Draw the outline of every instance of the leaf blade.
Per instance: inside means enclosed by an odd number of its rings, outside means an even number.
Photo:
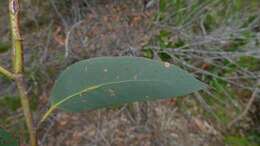
[[[98,58],[81,61],[68,67],[59,77],[54,87],[50,98],[52,106],[47,115],[45,114],[45,119],[56,107],[66,111],[75,112],[86,110],[90,110],[110,106],[116,104],[122,104],[137,101],[141,101],[159,99],[163,99],[187,94],[205,88],[204,84],[193,77],[189,74],[174,65],[138,57],[100,57]]]

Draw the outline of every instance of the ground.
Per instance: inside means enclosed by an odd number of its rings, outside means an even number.
[[[259,98],[255,99],[245,117],[238,121],[232,122],[245,111],[247,104],[253,96],[255,91],[258,97],[260,70],[260,22],[259,11],[260,3],[256,0],[248,3],[242,0],[233,1],[223,0],[188,1],[154,0],[149,1],[131,0],[120,1],[114,0],[93,1],[89,0],[68,0],[61,2],[57,0],[44,2],[35,0],[28,0],[22,4],[22,30],[24,39],[26,70],[28,82],[28,91],[32,97],[35,121],[38,121],[49,106],[48,99],[52,86],[61,70],[76,61],[98,56],[139,56],[171,62],[192,73],[199,79],[209,85],[209,89],[189,96],[174,98],[169,100],[141,103],[136,103],[115,108],[74,114],[58,111],[39,127],[39,144],[43,146],[75,145],[120,146],[128,145],[139,146],[155,146],[160,145],[183,146],[220,146],[224,145],[231,146],[255,146],[260,145],[259,138],[260,133]],[[23,120],[14,84],[4,78],[0,78],[0,105],[1,127],[15,132],[17,127],[24,127]],[[10,45],[7,10],[7,2],[0,2],[0,18],[1,26],[0,33],[1,37],[0,42],[0,63],[9,66]],[[26,130],[21,129],[16,135],[23,142],[27,140],[21,136],[26,134]]]

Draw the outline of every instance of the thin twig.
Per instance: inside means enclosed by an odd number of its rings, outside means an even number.
[[[246,107],[242,113],[235,118],[228,124],[228,128],[230,128],[236,123],[242,120],[247,114],[251,107],[253,103],[256,98],[259,91],[258,84],[259,86],[260,80],[258,80],[257,83],[257,85],[253,93],[252,94],[252,95],[247,104]]]
[[[195,96],[197,100],[202,106],[204,109],[205,110],[210,113],[216,117],[217,117],[210,106],[209,106],[200,94],[199,92],[195,92]]]
[[[65,58],[67,58],[69,54],[69,49],[70,51],[69,46],[69,44],[70,36],[73,30],[83,22],[82,20],[78,22],[72,25],[72,26],[69,30],[66,35],[65,44]]]
[[[64,26],[65,27],[69,26],[68,25],[65,19],[60,12],[56,6],[55,1],[51,0],[49,0],[51,5],[54,9],[58,17],[59,17],[62,22]]]

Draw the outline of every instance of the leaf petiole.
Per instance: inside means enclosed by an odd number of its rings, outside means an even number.
[[[0,67],[0,74],[1,74],[12,80],[14,80],[15,79],[15,75],[6,69],[1,66]]]

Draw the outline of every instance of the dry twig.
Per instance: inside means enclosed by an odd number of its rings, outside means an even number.
[[[257,83],[257,85],[253,93],[252,94],[251,99],[250,97],[249,101],[246,106],[245,110],[239,115],[235,118],[228,124],[228,128],[230,128],[236,123],[242,120],[247,114],[256,98],[259,91],[258,84],[259,86],[260,80],[258,80]]]

